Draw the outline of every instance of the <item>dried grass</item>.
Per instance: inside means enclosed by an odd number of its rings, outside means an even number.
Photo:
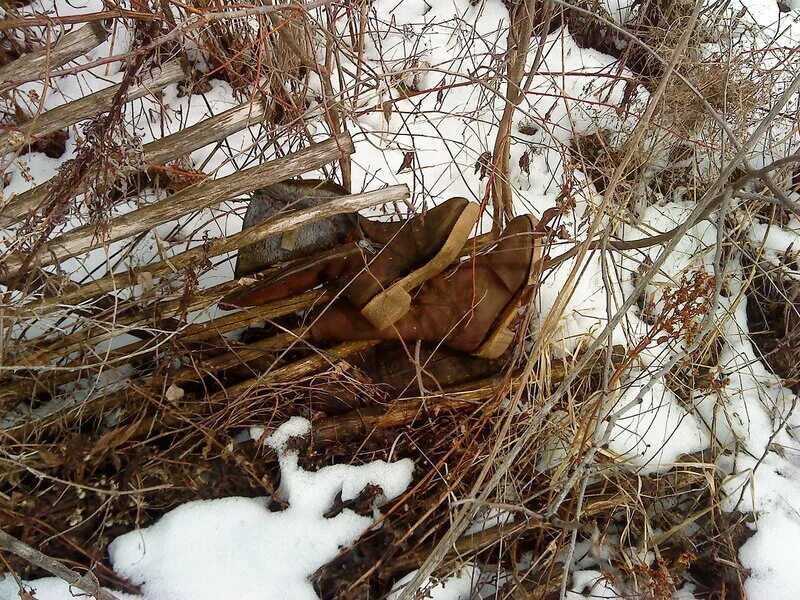
[[[104,296],[84,307],[66,306],[52,316],[52,335],[26,338],[31,325],[0,314],[3,391],[0,401],[6,414],[20,403],[49,417],[0,433],[0,527],[73,567],[91,567],[102,583],[129,590],[102,561],[109,540],[133,527],[145,526],[176,505],[196,498],[271,494],[277,475],[274,457],[255,443],[233,443],[237,432],[252,426],[272,427],[298,413],[322,424],[341,424],[358,417],[360,408],[390,411],[398,392],[372,382],[363,368],[370,350],[347,348],[347,356],[311,346],[286,333],[298,329],[297,304],[277,313],[243,345],[222,335],[231,328],[256,323],[217,320],[201,334],[187,322],[188,313],[212,305],[219,296],[198,288],[197,275],[211,265],[200,263],[171,277],[145,309]],[[579,359],[554,359],[543,340],[532,355],[520,344],[496,378],[497,386],[480,402],[435,407],[412,377],[405,395],[424,398],[417,413],[402,423],[307,444],[302,458],[306,468],[408,455],[418,466],[412,489],[384,508],[384,525],[318,573],[314,580],[322,598],[381,597],[396,579],[434,557],[440,576],[469,561],[514,573],[497,597],[557,598],[568,573],[563,557],[584,540],[609,580],[636,581],[647,598],[668,598],[688,575],[708,597],[739,597],[743,578],[736,551],[746,536],[743,517],[723,514],[718,507],[719,476],[714,465],[716,449],[688,458],[664,475],[635,475],[607,448],[594,443],[605,395],[617,393],[623,366],[635,362],[637,349],[595,371],[576,368]],[[187,90],[203,90],[211,77],[226,79],[245,101],[266,102],[265,136],[248,157],[230,157],[245,164],[281,135],[307,139],[303,125],[310,72],[327,82],[328,126],[337,133],[352,110],[330,91],[337,75],[334,49],[360,53],[367,7],[359,2],[336,9],[351,11],[351,29],[340,37],[297,10],[286,19],[259,13],[248,20],[210,22],[179,43],[163,45],[141,59],[151,65],[180,53],[191,64]],[[144,183],[136,140],[113,135],[121,118],[118,110],[90,124],[79,160],[57,176],[53,189],[87,188],[102,234],[103,215]],[[769,365],[796,387],[800,377],[794,357],[800,348],[798,290],[754,263],[757,273],[748,291],[761,309],[750,316],[763,327],[752,332]],[[700,344],[697,352],[680,360],[668,375],[671,387],[688,399],[690,391],[719,385],[710,368],[717,350],[716,332],[697,331],[698,302],[709,295],[709,281],[681,281],[670,314],[653,315],[653,335],[683,336]],[[763,102],[754,83],[735,63],[707,65],[691,55],[678,68],[715,111],[743,124]],[[697,199],[713,184],[687,168],[666,170],[654,179],[647,174],[649,155],[642,153],[626,171],[606,212],[613,225],[635,218],[642,184],[664,194],[680,186]],[[667,58],[678,42],[693,4],[645,0],[636,21],[624,26],[660,55]],[[666,137],[692,139],[715,122],[693,91],[674,78],[652,128]],[[623,158],[603,134],[574,140],[571,158],[603,194]],[[616,33],[585,12],[539,13],[532,29],[538,36],[551,18],[565,21],[585,44],[607,51]],[[453,540],[454,517],[470,502],[515,512],[515,523]],[[27,221],[25,252],[33,252],[77,205],[53,203]],[[619,58],[652,90],[659,82],[665,66],[633,43]],[[42,294],[48,286],[60,287],[31,263],[27,279],[17,284],[27,294]],[[156,12],[167,24],[185,20],[187,8],[161,2]],[[117,350],[99,351],[96,343],[125,331],[131,342]],[[48,408],[73,396],[81,388],[88,400],[51,412]],[[538,468],[552,454],[555,439],[563,456],[553,471]],[[674,143],[670,149],[676,163],[692,153],[691,144]],[[632,558],[632,551],[655,553],[653,565],[643,566]],[[726,247],[737,247],[741,233],[733,226],[726,235]],[[35,570],[9,557],[8,565],[22,576]],[[129,383],[116,387],[114,381],[124,376],[123,362],[134,370]],[[689,42],[692,48],[709,38],[701,27]],[[198,15],[218,5],[194,2],[191,11]],[[10,314],[16,293],[6,291],[3,310]],[[17,44],[0,57],[1,62],[25,50]],[[161,33],[140,25],[140,34],[151,40]],[[102,179],[82,180],[90,165]],[[338,173],[348,179],[348,161],[342,158]],[[366,510],[368,494],[350,508]],[[136,242],[109,257],[115,262]],[[435,554],[448,538],[447,552]],[[756,202],[746,210],[765,210]]]

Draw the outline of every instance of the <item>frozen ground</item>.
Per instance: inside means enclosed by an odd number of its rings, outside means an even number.
[[[638,360],[623,376],[618,393],[608,396],[604,409],[610,418],[595,434],[622,465],[641,474],[671,470],[683,455],[713,447],[720,452],[715,468],[723,475],[721,510],[751,513],[754,534],[740,550],[749,600],[791,600],[800,588],[800,571],[795,567],[800,543],[800,426],[795,397],[765,365],[749,337],[742,249],[720,254],[718,220],[714,214],[689,230],[646,288],[647,305],[630,309],[612,333],[612,342],[631,348],[644,342]],[[506,42],[507,12],[500,0],[469,1],[377,0],[370,24],[374,33],[364,48],[371,91],[354,96],[354,81],[343,80],[335,91],[359,115],[347,124],[356,142],[352,177],[354,192],[400,182],[410,185],[416,208],[457,194],[482,201],[489,181],[476,165],[493,147],[504,102],[500,87],[479,82],[475,74],[496,72]],[[378,520],[344,511],[332,519],[321,518],[338,492],[353,498],[368,482],[380,485],[387,499],[400,495],[411,482],[410,460],[304,472],[284,445],[287,432],[301,433],[308,425],[294,419],[267,440],[281,457],[285,511],[269,512],[263,499],[230,498],[189,504],[173,510],[153,526],[121,536],[110,547],[110,561],[116,572],[140,586],[147,600],[315,598],[307,577]],[[515,211],[538,215],[557,204],[562,189],[569,187],[576,205],[561,219],[562,233],[551,254],[556,255],[585,240],[602,198],[571,153],[572,138],[605,132],[612,148],[622,147],[644,111],[650,94],[639,86],[630,105],[619,111],[630,72],[620,72],[616,58],[579,47],[564,27],[546,37],[539,68],[514,119],[511,158]],[[775,90],[765,98],[773,102],[799,72],[796,50],[800,37],[797,2],[786,13],[772,0],[736,0],[724,9],[708,6],[733,33],[728,39],[705,43],[700,51],[709,63],[756,56],[747,65]],[[635,289],[637,269],[662,254],[663,245],[640,251],[591,253],[582,266],[581,277],[558,322],[551,349],[554,354],[572,354],[597,335]],[[233,200],[157,229],[134,245],[123,241],[61,265],[79,282],[98,277],[109,268],[121,270],[200,244],[203,230],[212,236],[239,231],[242,201]],[[207,93],[185,96],[168,86],[159,105],[152,98],[130,103],[125,110],[131,131],[145,143],[239,104],[228,84],[215,80]],[[628,241],[666,231],[684,222],[696,203],[689,190],[655,191],[646,182],[636,192],[638,213],[627,216],[617,235]],[[690,148],[689,168],[711,180],[733,149],[721,150],[719,130],[710,126],[679,140],[667,131],[644,140],[651,149],[651,179],[670,168],[670,150]],[[694,390],[688,402],[673,390],[664,374],[681,357],[696,351],[693,330],[719,329],[718,362],[708,367],[720,385],[712,390]],[[271,157],[273,150],[258,147],[258,126],[229,137],[223,146],[198,150],[190,156],[194,167],[218,177]],[[800,224],[794,217],[782,227],[753,218],[744,237],[789,278],[797,278]],[[46,92],[38,82],[19,88],[20,96],[40,99],[48,109],[120,80],[117,63],[53,81]],[[568,598],[637,598],[632,582],[605,580],[597,560],[577,551]],[[77,128],[71,128],[66,155],[57,160],[32,152],[6,166],[5,199],[51,178],[74,151]],[[796,96],[748,154],[755,168],[798,149]],[[447,581],[430,581],[431,598],[464,600],[490,593],[504,577],[469,564]],[[677,287],[711,283],[699,296],[702,307],[689,328],[673,331],[651,316],[687,308],[670,303]],[[568,286],[573,260],[549,272],[539,293],[534,333]],[[82,61],[123,53],[131,46],[131,33],[121,29]],[[71,599],[67,586],[52,579],[29,582],[39,600]],[[231,261],[223,259],[201,282],[209,286],[232,278]],[[31,9],[69,14],[77,10],[73,2],[40,0]],[[328,134],[317,105],[309,108],[308,128],[321,140]],[[611,16],[621,22],[636,14],[626,3],[607,2]],[[754,131],[770,106],[765,106],[735,132],[743,138]],[[18,587],[8,576],[0,586],[0,598],[18,598]],[[695,598],[687,582],[674,597],[683,600]],[[24,333],[33,337],[52,324],[44,322]],[[419,93],[402,98],[397,91],[400,84]],[[138,203],[157,200],[155,192],[145,191]],[[359,72],[343,55],[344,72]],[[103,4],[95,1],[79,10],[97,11]],[[137,207],[134,201],[117,208],[121,214]],[[654,556],[645,554],[635,559],[649,565]],[[556,467],[560,454],[556,448],[549,466]],[[619,225],[605,215],[604,228]],[[396,584],[396,597],[410,576]],[[413,152],[413,169],[403,167]],[[479,228],[491,223],[487,213]]]
[[[413,464],[408,458],[390,464],[380,461],[361,466],[334,465],[310,473],[299,467],[297,451],[287,450],[290,438],[309,434],[311,423],[297,416],[280,427],[264,440],[278,454],[281,471],[281,486],[277,499],[288,504],[286,509],[274,511],[269,508],[270,498],[228,498],[187,503],[168,513],[152,526],[120,536],[109,547],[110,562],[116,572],[141,588],[140,600],[214,600],[227,597],[246,599],[271,598],[317,599],[309,578],[317,569],[337,556],[341,548],[350,545],[379,520],[380,514],[376,508],[372,516],[362,516],[346,508],[333,517],[325,516],[338,496],[345,502],[356,498],[367,485],[380,486],[382,493],[375,502],[387,501],[401,495],[411,483]],[[37,600],[59,600],[73,597],[68,585],[60,580],[44,579],[29,583]],[[17,598],[20,589],[12,577],[6,576],[0,583],[0,598]]]

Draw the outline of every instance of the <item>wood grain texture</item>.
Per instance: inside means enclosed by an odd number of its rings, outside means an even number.
[[[313,145],[282,158],[241,171],[219,179],[208,179],[188,187],[160,201],[112,219],[105,236],[99,236],[95,226],[90,224],[72,230],[42,245],[32,258],[14,254],[5,260],[6,278],[13,279],[24,274],[20,272],[24,265],[32,263],[38,266],[46,266],[105,245],[149,230],[156,226],[233,197],[250,192],[260,187],[299,175],[310,170],[319,168],[354,150],[350,134],[341,134],[336,137]]]
[[[95,319],[95,324],[75,332],[61,336],[42,349],[15,357],[12,370],[0,371],[0,381],[9,376],[24,369],[32,369],[40,373],[47,372],[54,367],[48,366],[51,361],[91,347],[135,329],[158,328],[164,320],[180,314],[185,311],[191,312],[207,308],[240,287],[234,280],[202,291],[190,299],[176,298],[153,304],[138,310],[118,316],[115,311]],[[312,307],[317,304],[330,300],[330,295],[321,290],[313,290],[302,294],[206,321],[189,325],[174,334],[183,342],[194,343],[217,337],[225,333]],[[141,355],[142,342],[135,342],[125,347]]]
[[[314,423],[312,441],[313,447],[320,447],[349,440],[355,437],[369,435],[372,431],[409,425],[419,418],[434,418],[437,414],[479,408],[501,390],[512,388],[518,384],[516,379],[507,375],[501,375],[447,388],[442,393],[432,393],[423,398],[402,398],[396,400],[387,406],[371,406],[340,415],[324,418]],[[563,381],[573,368],[573,363],[554,361],[549,365],[549,375],[551,384]],[[605,367],[605,351],[594,355],[594,360],[583,369],[582,377],[601,373]],[[624,359],[624,348],[615,347],[611,357],[612,367],[621,363]]]
[[[15,130],[0,135],[0,151],[12,152],[40,136],[55,132],[108,111],[114,97],[119,90],[121,84],[116,84],[72,102],[59,106],[34,117],[27,123]],[[178,60],[174,60],[152,70],[151,74],[140,83],[131,87],[126,96],[127,102],[146,96],[184,78],[183,70]]]
[[[28,53],[8,64],[0,67],[0,95],[16,87],[18,81],[25,82],[44,78],[53,70],[85,54],[107,39],[109,34],[100,23],[89,23],[59,37],[51,44],[39,50]]]
[[[357,211],[389,202],[398,202],[408,198],[410,192],[406,185],[397,185],[385,189],[362,194],[338,198],[319,206],[294,212],[282,217],[272,219],[232,236],[213,239],[203,246],[191,249],[159,262],[134,269],[124,273],[109,275],[60,294],[44,298],[20,308],[15,314],[21,318],[38,317],[53,311],[66,304],[79,304],[94,297],[135,284],[144,273],[156,277],[170,273],[202,258],[208,258],[237,250],[242,247],[255,243],[269,236],[295,229],[303,225],[326,219],[334,215]]]
[[[264,118],[265,112],[262,103],[245,103],[172,134],[149,143],[143,146],[143,158],[146,165],[162,165],[205,146],[219,141],[251,125],[259,122]],[[0,223],[9,227],[44,204],[49,195],[50,182],[45,182],[12,198],[0,211]],[[96,169],[92,169],[86,177],[90,178],[96,173]]]

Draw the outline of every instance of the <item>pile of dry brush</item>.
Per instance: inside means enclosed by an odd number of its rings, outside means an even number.
[[[329,3],[328,12],[349,11],[351,27],[343,41],[299,8],[274,10],[269,3],[242,6],[249,19],[235,19],[211,1],[186,4],[132,2],[130,10],[109,6],[102,14],[61,19],[80,26],[54,44],[43,43],[41,31],[58,31],[59,21],[7,18],[0,31],[0,94],[8,95],[16,84],[52,73],[105,38],[116,24],[125,21],[137,37],[121,83],[23,123],[17,114],[5,114],[0,149],[20,157],[33,150],[61,156],[67,127],[88,118],[76,156],[52,180],[10,200],[0,210],[3,227],[15,227],[19,237],[3,242],[0,319],[0,529],[77,570],[90,569],[103,585],[130,590],[104,563],[106,546],[116,535],[150,523],[169,510],[191,499],[271,494],[278,481],[275,456],[254,442],[234,443],[235,434],[250,426],[273,427],[295,414],[309,417],[315,425],[303,453],[304,468],[407,456],[417,465],[412,489],[383,509],[385,527],[369,534],[314,577],[322,598],[381,597],[396,579],[423,564],[443,574],[466,561],[509,569],[534,556],[498,593],[498,597],[558,598],[566,572],[562,554],[581,539],[600,547],[611,530],[620,544],[601,564],[609,576],[635,582],[653,598],[668,598],[688,573],[707,597],[738,598],[745,573],[737,565],[737,549],[747,535],[743,517],[722,514],[716,506],[719,481],[712,454],[689,457],[668,475],[631,474],[608,449],[594,445],[594,423],[605,394],[637,356],[611,348],[565,360],[550,357],[545,342],[519,345],[497,362],[474,361],[428,348],[366,342],[315,348],[290,334],[300,323],[297,312],[322,300],[317,292],[195,324],[186,318],[248,282],[232,282],[202,289],[199,275],[242,245],[290,226],[281,220],[232,238],[210,240],[178,256],[111,277],[91,273],[81,282],[46,267],[116,240],[134,239],[159,225],[276,181],[322,167],[349,186],[351,142],[342,125],[349,115],[333,94],[337,51],[360,46],[368,2]],[[641,45],[617,46],[613,26],[596,2],[531,2],[510,2],[514,23],[511,39],[532,39],[566,23],[579,43],[615,55],[649,91],[657,89],[667,68]],[[130,100],[180,81],[184,93],[203,92],[211,78],[226,80],[241,96],[242,105],[143,147],[122,126],[122,106]],[[777,373],[796,383],[797,295],[761,270],[753,280],[755,335]],[[188,153],[258,122],[263,129],[249,168],[216,180],[185,166]],[[680,3],[645,0],[631,31],[660,56],[670,58],[693,6]],[[634,191],[641,164],[631,163],[618,181],[610,181],[622,158],[599,136],[577,140],[572,154],[602,193],[613,184],[622,207]],[[682,71],[702,88],[717,111],[747,110],[754,94],[729,95],[720,90],[729,74],[687,61]],[[311,145],[303,122],[309,73],[316,73],[330,92],[325,117],[333,138]],[[516,511],[516,521],[471,536],[457,537],[477,510],[494,506]],[[655,332],[680,329],[708,282],[687,282],[685,293]],[[679,363],[669,376],[688,390],[716,385],[698,357]],[[508,140],[500,135],[488,168],[498,182],[494,195],[501,210],[507,193]],[[168,199],[113,218],[111,208],[148,186],[168,190]],[[511,51],[507,59],[508,102],[513,110],[525,62],[524,51]],[[44,574],[40,566],[4,553],[4,567],[25,578]],[[277,140],[295,139],[293,154],[260,165],[258,158]],[[401,187],[356,197],[363,207],[404,198],[408,191]],[[53,233],[83,206],[89,207],[94,222],[65,234]],[[536,468],[559,439],[564,456],[556,472]],[[630,562],[625,547],[655,551],[654,565],[645,568]],[[678,121],[710,119],[700,104],[685,101]],[[458,364],[449,382],[429,376],[433,363]],[[754,203],[753,210],[784,219],[784,207]],[[374,489],[347,506],[370,512]],[[128,341],[104,352],[99,344],[124,334]],[[671,83],[673,96],[693,97],[680,83]],[[475,498],[475,504],[452,507],[452,498]],[[702,43],[704,32],[699,27],[688,45]],[[238,343],[225,333],[247,328]],[[138,284],[137,296],[118,292]],[[49,332],[29,336],[46,321]],[[128,245],[109,257],[113,265]],[[325,53],[311,50],[322,39]],[[386,363],[402,366],[387,374]],[[701,352],[715,352],[713,340]]]

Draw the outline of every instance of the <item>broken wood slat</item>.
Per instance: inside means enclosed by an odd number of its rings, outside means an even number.
[[[429,395],[424,398],[400,398],[385,406],[372,406],[315,421],[312,431],[311,444],[317,448],[344,441],[358,435],[367,435],[374,430],[408,425],[424,413],[426,417],[479,407],[503,389],[513,389],[515,378],[504,375],[497,376],[447,388],[443,392]],[[142,400],[158,392],[152,389],[133,385],[126,389],[99,393],[84,400],[66,399],[59,403],[49,403],[32,411],[29,415],[7,416],[0,426],[0,432],[23,436],[34,431],[39,433],[49,425],[69,426],[69,418],[83,417],[122,406],[132,401],[131,394]],[[331,349],[291,363],[249,379],[201,399],[181,401],[185,412],[187,402],[196,405],[196,410],[188,411],[202,416],[216,403],[225,403],[234,397],[248,394],[271,385],[294,381],[321,371],[332,363],[380,343],[368,340],[340,344]],[[144,422],[141,430],[129,438],[144,436],[180,425],[182,421],[160,414]],[[553,385],[563,380],[574,364],[561,361],[549,365],[550,381]],[[605,367],[605,352],[600,351],[583,371],[582,376],[600,373]],[[611,365],[620,363],[623,350],[615,347]],[[281,340],[276,345],[283,343],[284,336],[275,336]]]
[[[90,347],[136,329],[142,329],[156,326],[165,319],[172,317],[185,311],[190,312],[203,309],[213,304],[236,288],[236,282],[228,282],[203,291],[188,300],[180,297],[152,305],[132,313],[120,315],[112,309],[108,320],[96,319],[97,324],[64,336],[39,351],[26,354],[18,358],[14,367],[20,369],[44,366],[51,361],[68,355],[83,348]]]
[[[367,407],[337,416],[325,418],[315,422],[312,431],[312,443],[315,447],[328,445],[345,441],[360,435],[367,435],[377,429],[384,429],[408,425],[421,415],[427,416],[466,409],[470,407],[476,407],[492,397],[497,390],[497,378],[476,382],[475,387],[458,392],[447,392],[440,394],[432,394],[423,399],[417,398],[396,400],[387,408],[380,406]]]
[[[161,343],[157,340],[140,340],[102,355],[102,363],[97,365],[87,365],[84,358],[73,361],[56,371],[49,371],[45,377],[22,379],[0,386],[0,405],[28,401],[40,393],[48,392],[52,394],[60,385],[91,376],[99,370],[116,369],[119,363],[129,362],[131,357],[135,356],[140,359],[154,352]],[[197,360],[198,366],[187,366],[167,375],[165,379],[168,385],[172,383],[179,384],[197,380],[208,375],[249,362],[263,356],[267,352],[287,348],[298,340],[299,333],[285,333],[244,345],[236,344],[230,340],[226,351],[217,356]],[[221,336],[229,330],[227,326],[220,326],[218,331]],[[191,350],[186,350],[185,355],[193,354]],[[71,366],[75,371],[70,371]]]
[[[253,124],[260,122],[266,116],[262,103],[246,103],[209,118],[194,125],[149,143],[143,146],[143,160],[148,165],[161,165],[180,156],[188,154],[209,144],[217,142]],[[6,226],[12,225],[44,204],[49,196],[51,182],[47,181],[12,198],[9,203],[0,210],[0,221]],[[90,170],[88,177],[92,177],[96,170]],[[74,190],[76,195],[81,190]]]
[[[335,137],[313,145],[281,158],[217,179],[208,179],[183,189],[162,200],[112,219],[106,235],[99,237],[96,226],[90,224],[76,228],[42,245],[33,257],[26,257],[18,253],[5,260],[5,266],[9,273],[7,279],[13,279],[22,275],[21,270],[29,261],[39,266],[45,266],[84,253],[108,243],[129,237],[149,230],[156,226],[225,200],[321,167],[355,150],[349,134],[341,134]]]
[[[296,296],[254,307],[250,307],[238,312],[205,322],[193,324],[184,329],[181,335],[183,341],[195,343],[206,340],[224,333],[245,327],[256,322],[264,322],[288,314],[308,309],[319,303],[324,302],[330,299],[330,295],[321,290],[313,290]]]
[[[77,394],[72,394],[65,397],[53,400],[33,409],[6,413],[0,423],[0,433],[18,435],[20,439],[34,432],[43,432],[45,428],[58,424],[65,427],[71,426],[76,419],[88,416],[91,412],[84,412],[87,407],[94,408],[94,404],[99,400],[99,396],[82,398]],[[132,387],[117,390],[113,392],[106,392],[101,396],[109,401],[109,409],[124,404],[125,400],[133,393],[143,396],[138,389]]]
[[[145,162],[149,164],[162,164],[207,145],[221,140],[249,126],[263,121],[266,115],[266,110],[263,102],[247,102],[164,137],[155,140],[143,146]]]
[[[122,84],[116,84],[72,102],[59,106],[34,117],[16,130],[0,135],[0,150],[10,152],[19,148],[37,137],[54,132],[107,111],[111,105],[114,97]],[[126,103],[145,96],[185,78],[179,60],[173,60],[153,70],[155,74],[148,77],[138,85],[132,86],[126,95]]]
[[[154,264],[136,268],[122,274],[112,274],[74,289],[27,304],[14,312],[18,318],[40,317],[68,304],[79,304],[99,295],[121,289],[137,283],[142,275],[160,276],[175,271],[197,260],[231,252],[262,240],[272,235],[296,229],[307,224],[323,220],[338,214],[353,212],[385,203],[402,201],[408,197],[410,192],[406,185],[397,185],[377,191],[334,199],[319,206],[301,210],[268,220],[258,225],[226,238],[214,238],[205,245],[191,249]]]
[[[209,397],[206,401],[212,402],[216,400],[244,395],[269,386],[273,384],[292,382],[319,372],[327,366],[334,367],[336,362],[356,353],[380,344],[381,340],[363,340],[343,343],[326,350],[318,350],[315,354],[278,368],[270,370],[255,377],[231,386]]]
[[[50,403],[36,409],[25,415],[7,415],[0,425],[0,432],[11,434],[20,439],[32,432],[41,433],[45,428],[56,424],[60,427],[69,426],[73,419],[83,418],[152,397],[161,392],[148,387],[133,385],[127,388],[108,392],[99,391],[85,400],[65,399],[59,403]],[[202,398],[194,400],[181,399],[182,411],[204,416],[214,404],[226,404],[232,398],[254,392],[272,385],[284,383],[315,374],[334,363],[360,351],[378,345],[380,341],[360,341],[341,344],[321,353],[283,366]],[[160,412],[151,419],[145,419],[140,429],[131,435],[127,428],[129,441],[182,425],[183,421],[177,417]],[[487,379],[455,388],[452,393],[460,393],[463,399],[472,398],[471,405],[486,398]],[[328,431],[336,418],[340,424],[353,420],[351,412],[339,417],[326,418],[316,422],[312,442],[323,446],[331,443],[329,437],[318,437],[316,428],[318,424]],[[393,401],[392,408],[400,403],[411,408],[419,399]],[[392,418],[398,424],[399,412],[393,416],[380,422],[387,425]],[[378,408],[377,412],[386,412],[386,408]],[[414,414],[419,415],[419,404]],[[367,414],[362,410],[353,413]]]
[[[292,333],[283,333],[272,337],[263,339],[244,346],[232,346],[230,350],[214,357],[198,361],[198,366],[190,366],[184,367],[165,377],[167,385],[174,384],[181,384],[198,380],[203,378],[237,366],[244,365],[256,359],[263,357],[266,353],[287,348],[299,340],[298,334]]]
[[[187,303],[181,298],[160,303],[131,315],[123,315],[112,321],[63,336],[58,341],[39,351],[29,353],[19,358],[13,366],[17,370],[35,368],[39,371],[48,371],[47,366],[49,362],[87,347],[91,347],[135,329],[156,326],[165,319],[186,310],[193,311],[208,307],[238,287],[238,282],[228,282],[207,290]],[[246,326],[255,322],[262,322],[309,308],[330,298],[323,291],[317,290],[200,323],[189,325],[179,332],[169,332],[187,343],[199,342]],[[138,351],[141,347],[141,342],[134,342],[127,346]],[[6,377],[0,371],[0,381]]]
[[[19,379],[0,387],[0,403],[27,401],[37,394],[52,390],[63,384],[91,376],[93,369],[114,368],[113,364],[123,362],[133,356],[140,359],[154,352],[162,344],[163,338],[136,341],[116,349],[102,356],[102,361],[97,365],[86,364],[85,359],[80,358],[64,366],[49,368],[41,360],[50,355],[60,356],[62,351],[52,351],[54,344],[42,351],[49,354],[36,355],[31,352],[26,359],[27,364],[18,366],[20,370],[26,367],[39,367],[25,379]],[[200,323],[186,326],[183,330],[166,334],[177,338],[183,343],[191,344],[222,336],[231,331],[308,308],[319,302],[327,301],[330,296],[318,291],[313,291],[302,295]],[[204,372],[209,368],[208,375],[228,367],[226,361],[239,360],[246,362],[262,355],[264,350],[280,348],[282,343],[288,345],[298,340],[299,334],[283,334],[244,346],[234,346],[222,357],[209,359],[203,363]],[[106,330],[100,328],[94,337],[71,334],[69,339],[62,338],[59,343],[69,348],[101,342],[100,338]],[[169,382],[191,381],[196,373],[193,368],[191,375],[187,369],[168,377]],[[39,358],[40,365],[32,364]]]
[[[26,54],[6,65],[0,67],[0,95],[16,87],[18,81],[24,82],[47,78],[48,73],[70,61],[82,56],[106,40],[109,34],[100,22],[85,25],[61,36],[52,44],[44,48]]]
[[[25,435],[34,431],[39,432],[56,423],[61,427],[69,426],[72,418],[85,418],[90,415],[122,406],[131,400],[131,395],[135,394],[141,398],[152,397],[158,393],[150,388],[135,385],[110,392],[99,391],[94,397],[80,399],[73,395],[55,402],[50,402],[27,413],[5,415],[0,425],[0,431],[6,434]],[[379,344],[378,340],[369,340],[343,343],[331,349],[294,362],[267,372],[203,399],[196,401],[198,408],[197,414],[202,414],[204,406],[219,402],[275,384],[283,383],[314,374],[335,362],[360,351]],[[177,422],[172,421],[169,426],[176,426]],[[153,424],[147,429],[153,432]],[[170,422],[168,418],[162,424]]]

